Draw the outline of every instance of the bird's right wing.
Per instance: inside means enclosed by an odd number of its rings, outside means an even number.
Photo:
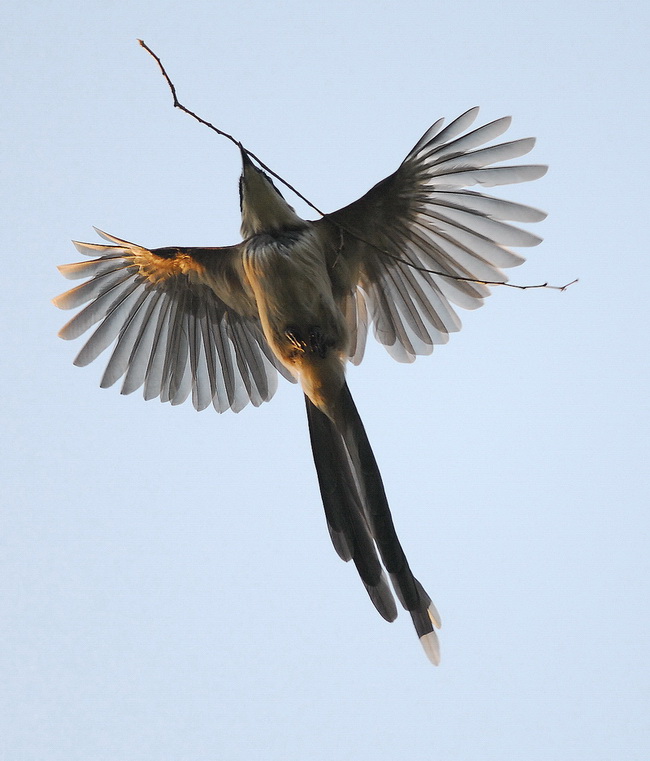
[[[115,341],[114,347],[101,382],[102,387],[109,387],[124,375],[121,393],[128,394],[144,385],[144,397],[180,404],[191,394],[195,409],[201,410],[212,404],[219,413],[228,409],[238,412],[250,401],[256,406],[272,397],[277,387],[277,371],[293,380],[272,353],[263,335],[252,303],[248,305],[238,269],[240,258],[239,246],[209,249],[167,248],[150,250],[100,232],[113,245],[74,243],[81,254],[101,256],[89,261],[59,266],[61,273],[69,279],[91,278],[86,282],[53,299],[56,306],[66,310],[88,304],[60,330],[59,335],[65,339],[76,339],[94,325],[100,323],[73,362],[79,366],[86,366]],[[233,308],[217,295],[219,288],[242,305],[240,309]]]
[[[546,213],[524,205],[467,189],[472,186],[487,187],[530,181],[545,175],[545,165],[515,165],[493,166],[529,153],[535,141],[529,138],[482,147],[506,131],[512,119],[504,117],[467,132],[479,111],[474,107],[442,129],[443,119],[433,124],[394,173],[377,184],[361,198],[313,223],[328,254],[333,283],[337,286],[353,339],[351,352],[352,362],[360,360],[366,317],[374,324],[375,336],[398,361],[413,361],[416,355],[431,353],[434,344],[447,342],[449,333],[458,330],[461,323],[452,305],[474,310],[490,292],[485,282],[506,282],[502,269],[520,264],[525,260],[509,247],[538,245],[540,238],[505,221],[536,222],[544,219]]]

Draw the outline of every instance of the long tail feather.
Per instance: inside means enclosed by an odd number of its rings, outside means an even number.
[[[313,455],[330,535],[336,551],[344,561],[353,560],[370,598],[382,617],[390,622],[397,617],[397,609],[366,522],[357,484],[354,477],[350,460],[341,437],[331,420],[305,397]]]
[[[437,665],[440,659],[438,640],[434,628],[440,626],[440,617],[429,596],[412,573],[396,533],[379,470],[366,433],[348,387],[344,383],[333,421],[306,399],[312,448],[328,525],[335,548],[344,560],[353,559],[372,600],[383,617],[391,622],[396,616],[395,602],[385,583],[381,563],[388,572],[396,594],[402,605],[411,615],[416,632],[430,661]]]

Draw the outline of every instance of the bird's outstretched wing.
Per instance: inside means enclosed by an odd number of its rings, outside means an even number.
[[[217,411],[240,410],[250,401],[257,406],[272,397],[277,387],[277,371],[293,380],[271,352],[253,310],[236,310],[226,304],[207,283],[211,281],[226,289],[235,302],[246,303],[238,273],[239,246],[207,249],[194,249],[173,247],[149,250],[98,231],[111,245],[74,242],[81,254],[100,256],[89,261],[63,265],[58,269],[69,279],[91,278],[54,299],[56,306],[67,310],[88,304],[60,330],[63,339],[74,339],[100,323],[75,359],[75,365],[86,366],[115,341],[114,347],[101,382],[101,387],[108,387],[124,376],[121,392],[127,395],[144,385],[144,397],[180,404],[191,394],[194,407],[199,411],[212,404]]]
[[[539,165],[492,166],[527,154],[536,143],[533,137],[482,147],[506,131],[512,118],[504,117],[466,133],[479,112],[474,107],[443,128],[443,119],[435,123],[417,143],[396,172],[377,184],[359,200],[314,222],[328,253],[332,276],[345,286],[356,285],[355,304],[345,306],[354,336],[359,334],[359,316],[368,312],[377,338],[396,360],[410,362],[418,355],[431,353],[434,344],[447,342],[449,333],[460,329],[460,321],[451,304],[470,309],[478,308],[489,293],[487,285],[429,274],[416,267],[482,281],[501,282],[508,280],[500,269],[518,265],[525,260],[508,247],[536,246],[542,239],[505,221],[538,222],[547,216],[540,210],[464,188],[476,185],[488,187],[534,180],[546,174],[547,167]],[[359,337],[351,348],[352,362],[359,361],[362,351]]]

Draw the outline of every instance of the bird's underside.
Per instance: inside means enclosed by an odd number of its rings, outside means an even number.
[[[537,245],[541,238],[508,223],[541,221],[544,212],[465,188],[523,182],[543,176],[545,166],[500,164],[530,152],[534,139],[517,140],[483,147],[507,130],[511,119],[503,118],[467,132],[479,109],[471,109],[443,129],[442,119],[429,129],[397,170],[353,204],[313,222],[301,219],[242,148],[243,171],[240,186],[243,242],[219,248],[166,247],[151,250],[100,232],[111,244],[75,243],[80,252],[98,258],[59,267],[64,277],[90,279],[53,300],[60,308],[84,307],[60,331],[62,338],[73,339],[99,324],[74,361],[83,366],[114,345],[100,385],[106,388],[122,378],[122,394],[144,387],[144,397],[180,404],[191,395],[195,409],[240,410],[249,402],[258,405],[274,396],[278,373],[301,384],[305,397],[313,453],[329,531],[339,556],[354,563],[375,607],[389,622],[398,615],[392,590],[410,615],[428,657],[436,664],[440,656],[434,628],[441,622],[429,596],[411,572],[395,532],[379,470],[345,380],[345,363],[362,361],[368,325],[394,358],[408,363],[443,342],[461,326],[453,305],[469,309],[479,307],[489,292],[486,283],[506,282],[502,270],[524,261],[511,247]]]

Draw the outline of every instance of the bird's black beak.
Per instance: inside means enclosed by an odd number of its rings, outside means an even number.
[[[250,158],[247,151],[241,143],[238,143],[241,152],[242,162],[243,166],[252,165],[253,163]]]

